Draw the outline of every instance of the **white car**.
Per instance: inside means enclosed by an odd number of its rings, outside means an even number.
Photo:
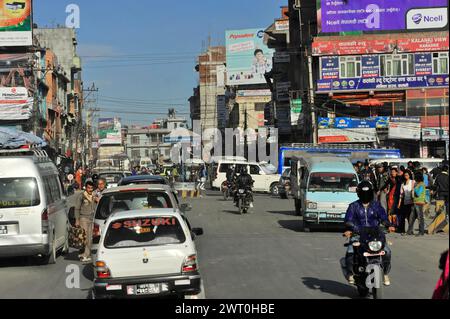
[[[95,277],[93,287],[93,298],[98,299],[129,298],[164,296],[174,295],[185,298],[202,295],[202,283],[198,268],[197,253],[194,242],[195,236],[204,234],[202,229],[191,229],[183,216],[174,209],[160,209],[158,210],[140,210],[116,213],[110,216],[106,224],[106,230],[101,237],[98,253],[98,259],[95,264]]]
[[[261,192],[270,193],[273,195],[278,195],[278,186],[281,175],[279,174],[273,174],[270,170],[270,166],[264,163],[249,162],[241,161],[230,161],[226,160],[224,161],[220,161],[215,165],[213,167],[213,173],[214,177],[212,185],[215,188],[222,190],[222,186],[226,179],[226,173],[230,166],[235,166],[238,172],[241,167],[246,167],[249,173],[254,181],[253,191],[257,192]]]
[[[125,172],[107,171],[103,171],[98,174],[99,178],[105,179],[106,182],[108,186],[108,188],[113,188],[117,187],[117,186],[122,179],[127,177],[128,176]]]

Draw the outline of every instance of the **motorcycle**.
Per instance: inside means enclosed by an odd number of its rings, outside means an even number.
[[[243,214],[247,214],[249,209],[250,209],[252,193],[251,190],[245,189],[238,189],[237,194],[236,192],[237,201],[237,205],[239,209],[239,213],[242,215]]]
[[[383,259],[386,253],[384,249],[386,246],[386,240],[385,233],[378,227],[374,228],[366,228],[360,231],[359,234],[355,234],[345,246],[352,245],[354,249],[353,260],[353,271],[356,285],[359,295],[365,299],[371,291],[373,299],[383,299],[383,289],[384,285],[383,280],[384,276]]]

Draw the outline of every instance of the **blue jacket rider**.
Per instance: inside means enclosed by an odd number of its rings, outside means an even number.
[[[364,228],[376,228],[382,225],[389,227],[389,232],[393,232],[396,230],[389,221],[388,216],[385,210],[378,201],[374,201],[374,189],[372,183],[363,180],[358,186],[358,194],[359,200],[349,205],[345,219],[345,224],[349,229],[345,234],[346,237],[351,238],[354,233],[358,233]],[[350,274],[348,280],[350,285],[355,283],[353,274],[354,252],[354,248],[352,243],[357,240],[351,239],[347,250],[346,259],[347,272]],[[383,257],[383,266],[385,275],[384,282],[386,286],[390,286],[390,280],[388,275],[391,269],[391,249],[386,245],[384,249],[386,253]]]

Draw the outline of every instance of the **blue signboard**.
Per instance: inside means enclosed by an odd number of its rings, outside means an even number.
[[[362,77],[364,78],[375,77],[379,77],[380,75],[380,59],[378,55],[371,55],[369,56],[362,56],[361,62],[362,66]]]
[[[415,57],[415,74],[419,76],[428,75],[432,75],[433,71],[432,62],[432,58],[431,54],[427,53],[422,53],[424,54],[416,54]]]
[[[337,91],[374,90],[381,90],[385,89],[389,90],[394,89],[424,88],[435,87],[449,87],[449,75],[429,75],[427,76],[396,76],[384,77],[362,78],[338,79],[329,79],[331,80],[322,79],[317,81],[318,91],[323,92]]]
[[[322,79],[338,79],[339,77],[339,57],[335,56],[336,57],[323,57],[321,60],[321,69]]]
[[[389,117],[376,117],[365,119],[343,118],[327,118],[319,117],[319,128],[322,129],[336,128],[337,129],[352,129],[373,128],[389,128]]]

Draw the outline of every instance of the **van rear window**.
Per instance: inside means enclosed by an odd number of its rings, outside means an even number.
[[[0,181],[0,209],[11,208],[15,208],[32,207],[40,205],[40,199],[37,181],[35,178],[2,178]]]
[[[106,249],[125,248],[178,244],[184,243],[186,241],[186,237],[178,219],[174,217],[153,217],[151,218],[137,218],[118,220],[110,224],[110,225],[105,236],[104,245]]]

